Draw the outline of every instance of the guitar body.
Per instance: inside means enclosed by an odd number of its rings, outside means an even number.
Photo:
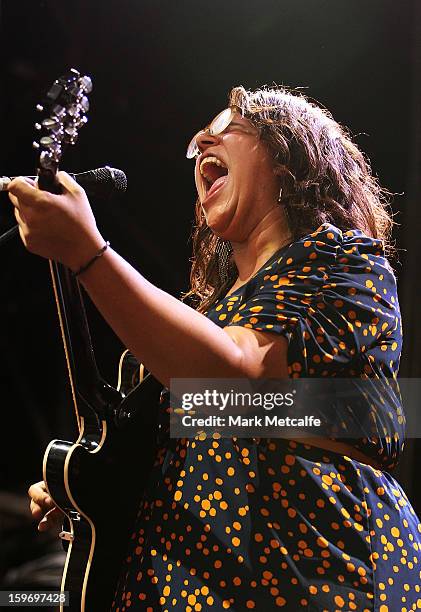
[[[157,423],[161,386],[152,376],[148,376],[122,402],[117,419],[102,420],[96,436],[87,429],[82,416],[80,436],[75,443],[53,439],[46,450],[44,460],[44,480],[55,503],[65,514],[69,523],[69,530],[62,532],[61,537],[68,542],[67,554],[62,580],[61,590],[69,592],[70,606],[62,609],[71,612],[107,612],[110,608],[147,478],[153,463],[158,431]]]

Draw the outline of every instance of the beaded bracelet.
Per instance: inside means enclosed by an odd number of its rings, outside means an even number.
[[[77,277],[84,272],[89,268],[103,255],[110,245],[110,241],[107,241],[103,247],[96,253],[92,259],[91,259],[83,266],[77,271],[72,273],[73,277]]]

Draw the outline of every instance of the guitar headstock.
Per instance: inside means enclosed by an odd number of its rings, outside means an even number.
[[[43,103],[36,106],[39,112],[45,112],[47,116],[40,122],[35,124],[35,128],[41,132],[39,142],[34,142],[33,146],[39,151],[38,172],[38,184],[41,189],[56,192],[58,191],[55,178],[65,145],[74,145],[77,141],[79,130],[87,121],[86,113],[89,109],[88,95],[92,89],[92,82],[89,76],[82,76],[76,69],[71,69],[70,72],[58,78],[50,88]]]

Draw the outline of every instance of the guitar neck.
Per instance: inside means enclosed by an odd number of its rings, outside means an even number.
[[[60,264],[50,261],[50,268],[62,334],[67,364],[78,423],[81,427],[80,417],[84,416],[84,430],[92,424],[92,430],[99,430],[98,425],[100,420],[114,415],[115,410],[122,400],[122,395],[101,378],[94,355],[87,319],[80,286],[69,270]],[[89,77],[80,75],[78,71],[73,69],[54,82],[46,95],[45,104],[50,115],[34,126],[41,132],[39,142],[34,142],[34,147],[40,151],[37,175],[39,188],[56,194],[61,194],[61,187],[57,180],[57,172],[60,159],[66,146],[75,144],[78,136],[78,131],[87,121],[85,114],[90,106],[86,95],[92,90],[92,83]],[[42,113],[45,107],[38,104],[37,109]]]
[[[112,417],[115,408],[121,401],[121,394],[103,380],[99,372],[95,358],[84,304],[80,286],[68,268],[56,262],[50,261],[50,267],[57,304],[71,385],[79,416],[83,416],[87,425],[91,422],[96,425],[98,418]]]

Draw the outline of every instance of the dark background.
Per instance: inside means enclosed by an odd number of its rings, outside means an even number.
[[[88,126],[82,131],[78,145],[64,156],[61,168],[76,172],[109,164],[126,170],[129,183],[127,194],[110,203],[92,201],[101,231],[114,247],[150,280],[176,296],[188,287],[189,241],[195,195],[191,161],[184,159],[188,139],[227,105],[227,93],[234,84],[251,88],[272,82],[298,87],[330,109],[337,120],[349,126],[362,149],[368,154],[381,183],[395,193],[396,237],[400,262],[394,262],[399,282],[405,337],[401,375],[421,376],[421,337],[418,320],[420,171],[421,33],[419,0],[261,0],[254,2],[243,0],[102,0],[2,0],[2,107],[0,175],[34,174],[35,156],[30,146],[34,137],[35,106],[55,78],[72,67],[91,75],[94,82]],[[28,254],[17,239],[1,247],[1,281],[0,322],[1,353],[0,386],[2,433],[0,451],[0,490],[19,494],[40,477],[43,450],[51,438],[72,436],[74,421],[47,262]],[[105,377],[114,383],[121,345],[90,305],[89,312],[98,362]],[[420,513],[421,497],[416,485],[417,444],[410,441],[397,475]],[[0,194],[0,232],[7,230],[14,222],[7,196]]]

